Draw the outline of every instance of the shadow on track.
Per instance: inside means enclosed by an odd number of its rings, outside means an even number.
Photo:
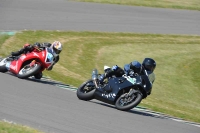
[[[121,112],[131,113],[144,116],[157,118],[162,119],[167,119],[171,117],[164,114],[161,114],[157,112],[155,112],[145,109],[140,109],[140,107],[135,107],[137,108],[134,108],[128,111],[123,111]],[[117,110],[118,109],[114,107],[116,106],[114,106],[106,103],[91,101],[87,101],[90,102],[101,105],[107,107],[112,108]],[[120,110],[118,110],[118,111],[122,111]]]
[[[41,79],[29,78],[28,79],[24,79],[26,80],[33,81],[34,82],[46,84],[53,85],[58,85],[69,86],[69,85],[62,83],[58,81],[50,80],[52,79],[45,78],[45,80],[43,79],[39,80]]]
[[[59,81],[56,81],[52,79],[47,77],[43,77],[40,79],[36,79],[32,76],[26,79],[22,79],[22,80],[26,80],[39,83],[51,85],[56,86],[63,88],[68,88],[72,90],[76,90],[77,88],[68,84],[65,84]],[[17,78],[15,75],[9,72],[6,72],[6,74],[8,74]]]

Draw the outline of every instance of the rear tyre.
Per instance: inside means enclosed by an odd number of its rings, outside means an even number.
[[[0,72],[4,72],[3,73],[8,71],[8,69],[6,67],[6,62],[7,62],[6,58],[2,59],[1,57],[0,59]]]
[[[137,106],[141,101],[143,97],[142,98],[142,93],[140,91],[136,91],[138,92],[132,94],[132,95],[127,97],[126,95],[125,97],[126,94],[121,95],[117,100],[115,104],[116,108],[120,110],[125,111],[129,110]]]
[[[4,66],[0,66],[0,72],[3,72],[4,73],[8,71],[6,67],[5,68],[5,64]]]
[[[24,79],[34,75],[40,71],[41,67],[41,65],[36,63],[35,62],[34,66],[30,66],[30,64],[27,65],[22,68],[17,75],[18,78]]]
[[[86,100],[84,101],[91,100],[94,98],[94,94],[96,89],[94,83],[92,82],[94,81],[90,79],[90,80],[87,81],[80,85],[80,86],[77,90],[77,97],[81,100]]]

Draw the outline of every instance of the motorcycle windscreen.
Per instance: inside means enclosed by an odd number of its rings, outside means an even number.
[[[152,85],[153,81],[154,83],[155,78],[155,74],[153,72],[147,71],[148,77]]]
[[[53,62],[54,58],[54,57],[51,51],[49,50],[51,49],[47,49],[47,53],[45,62],[49,63]]]

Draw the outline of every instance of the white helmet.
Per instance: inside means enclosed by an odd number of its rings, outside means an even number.
[[[62,50],[62,44],[58,41],[54,41],[51,46],[52,49],[54,54],[57,55],[59,55]]]

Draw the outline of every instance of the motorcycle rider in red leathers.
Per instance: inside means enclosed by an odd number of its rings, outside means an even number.
[[[62,45],[59,41],[55,41],[51,44],[52,43],[40,43],[36,42],[36,43],[32,45],[30,44],[24,44],[23,48],[18,51],[14,52],[11,52],[11,55],[14,56],[18,56],[25,53],[30,52],[32,52],[34,49],[34,47],[37,47],[43,50],[46,48],[47,48],[50,53],[53,53],[51,54],[55,57],[54,58],[51,64],[46,70],[52,70],[53,66],[59,61],[59,55],[62,50]],[[38,73],[35,75],[33,76],[37,79],[40,79],[42,76],[42,72]]]

